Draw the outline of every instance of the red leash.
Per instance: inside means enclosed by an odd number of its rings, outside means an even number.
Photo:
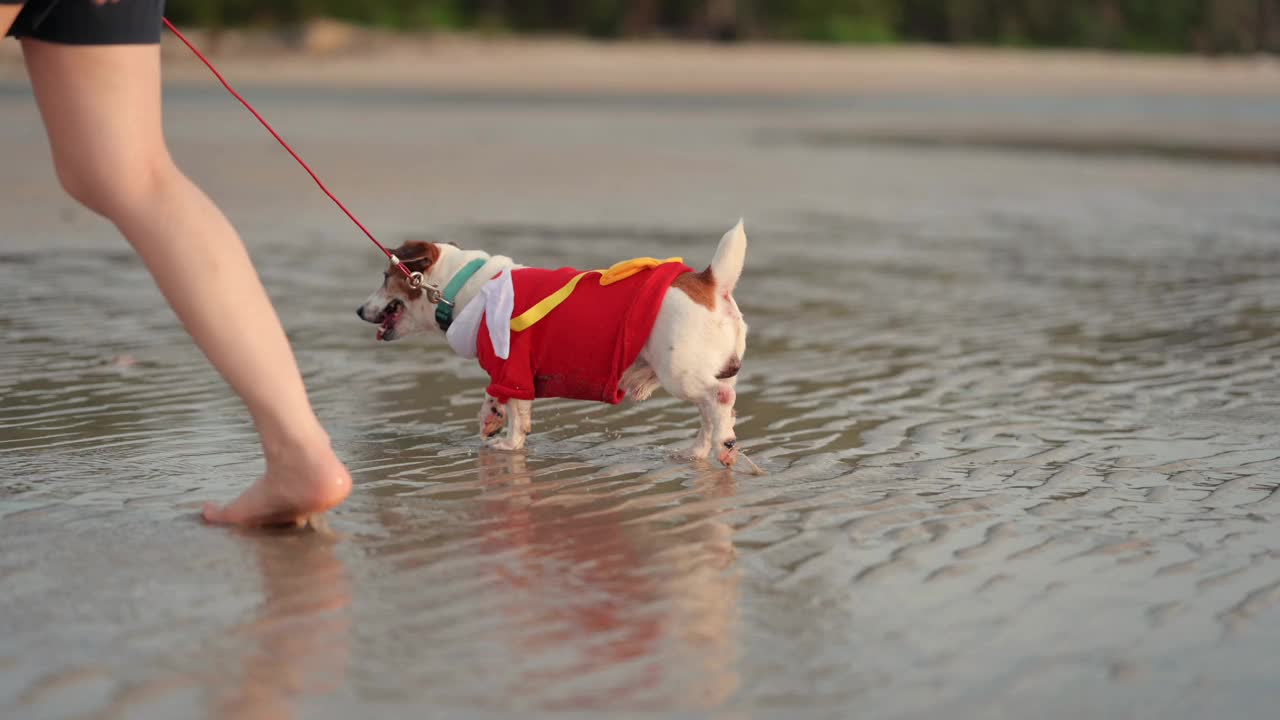
[[[421,284],[421,276],[410,271],[397,257],[377,240],[373,235],[345,206],[341,201],[331,193],[317,175],[259,113],[228,82],[207,58],[166,18],[162,18],[163,24],[201,60],[228,91],[232,95],[247,109],[312,178],[317,185],[347,216],[365,235],[408,278],[412,280],[417,275],[417,282]]]

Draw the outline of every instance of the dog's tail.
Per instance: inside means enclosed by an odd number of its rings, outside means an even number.
[[[747,239],[744,228],[744,222],[740,219],[736,226],[725,234],[719,244],[710,267],[716,286],[729,293],[735,288],[744,268],[747,245]]]

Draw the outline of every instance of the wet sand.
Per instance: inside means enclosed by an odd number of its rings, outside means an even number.
[[[240,109],[198,75],[171,74],[167,122],[176,157],[226,209],[247,239],[297,348],[316,404],[358,482],[352,501],[328,517],[329,533],[247,534],[203,527],[194,518],[201,501],[229,497],[259,469],[251,429],[239,406],[191,346],[121,239],[57,192],[33,105],[20,82],[0,83],[0,177],[7,192],[0,231],[0,715],[7,717],[528,717],[571,709],[593,716],[890,717],[1269,717],[1280,695],[1270,664],[1280,633],[1276,348],[1280,347],[1280,168],[1220,151],[1280,142],[1280,104],[1270,86],[1021,88],[998,84],[884,90],[829,87],[782,95],[764,87],[711,95],[670,87],[445,87],[440,85],[250,78],[248,94],[384,241],[429,236],[506,253],[528,263],[593,266],[642,253],[706,262],[723,230],[745,215],[752,244],[738,299],[753,328],[739,392],[739,438],[767,474],[757,477],[672,461],[665,453],[693,433],[696,412],[666,397],[620,408],[541,402],[527,455],[480,453],[473,429],[482,375],[430,340],[378,345],[353,310],[380,278],[376,253]],[[963,132],[1012,126],[1046,142],[972,142]],[[1090,127],[1114,146],[1104,153],[1050,145]],[[1146,137],[1198,151],[1173,155],[1115,142]],[[957,142],[904,142],[884,134],[904,129]]]

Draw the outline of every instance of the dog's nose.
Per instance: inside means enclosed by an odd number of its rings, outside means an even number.
[[[358,317],[362,320],[366,320],[365,316],[364,305],[358,307],[356,313]]]

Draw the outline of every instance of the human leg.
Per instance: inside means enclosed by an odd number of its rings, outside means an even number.
[[[313,413],[294,358],[278,318],[258,278],[242,242],[220,210],[173,164],[164,141],[161,123],[159,50],[157,45],[65,45],[24,38],[23,47],[37,102],[46,126],[59,179],[73,198],[113,222],[142,258],[163,293],[194,340],[248,408],[262,441],[268,467],[264,476],[227,507],[207,506],[204,514],[209,521],[251,525],[299,520],[337,505],[349,494],[350,476],[330,448],[329,439]]]

